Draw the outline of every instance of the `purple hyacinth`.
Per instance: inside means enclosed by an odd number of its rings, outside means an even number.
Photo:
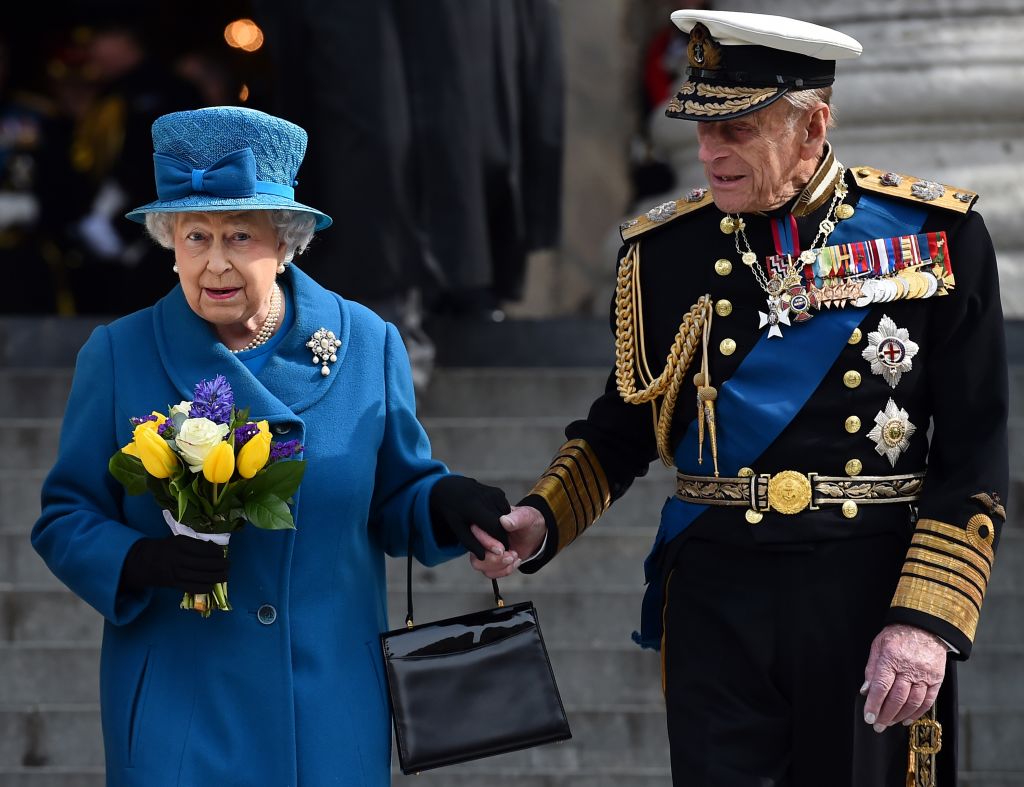
[[[162,437],[169,437],[173,436],[173,426],[172,421],[168,420],[160,424],[157,428],[157,433]],[[171,431],[171,434],[166,434]]]
[[[271,444],[270,452],[268,461],[272,462],[289,458],[303,451],[304,449],[299,440],[291,440],[283,442]]]
[[[231,386],[222,375],[218,375],[211,381],[203,380],[195,386],[193,402],[189,414],[189,418],[206,418],[218,424],[226,424],[230,422],[234,401]]]
[[[258,433],[259,429],[257,425],[253,423],[247,423],[242,426],[235,429],[235,444],[236,448],[240,448],[246,444],[250,439]]]
[[[137,426],[147,422],[153,421],[157,421],[157,416],[153,414],[143,417],[131,417],[130,421],[132,425]]]

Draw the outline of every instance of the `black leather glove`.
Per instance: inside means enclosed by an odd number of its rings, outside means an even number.
[[[451,474],[438,481],[431,490],[430,509],[432,520],[436,526],[447,527],[464,547],[479,559],[484,559],[485,549],[469,529],[474,524],[503,544],[505,548],[509,547],[508,535],[499,522],[499,517],[510,512],[511,508],[503,491],[498,488],[482,484],[471,478]]]
[[[122,570],[120,585],[122,589],[139,590],[148,587],[173,587],[192,594],[211,592],[214,584],[227,581],[229,562],[222,546],[181,535],[162,538],[143,538],[134,543],[126,557]]]

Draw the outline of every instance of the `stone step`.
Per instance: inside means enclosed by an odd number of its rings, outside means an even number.
[[[52,466],[56,458],[61,418],[36,418],[0,417],[0,471],[15,470],[45,470]]]
[[[430,785],[471,785],[486,772],[491,785],[491,774],[516,775],[527,784],[549,784],[544,780],[575,778],[599,768],[601,773],[619,777],[632,773],[645,778],[668,777],[668,757],[664,715],[660,707],[600,705],[567,707],[573,740],[468,763],[423,774]],[[42,785],[77,785],[73,777],[96,778],[103,767],[98,708],[94,703],[48,705],[0,705],[0,784],[19,783],[12,780],[35,778]],[[1024,780],[1024,751],[1018,744],[1024,737],[1024,720],[1018,710],[972,709],[961,712],[958,761],[970,783],[985,787],[1014,783],[1010,779]],[[403,783],[394,755],[395,784]]]
[[[472,368],[438,369],[426,391],[418,399],[418,411],[421,416],[437,417],[444,416],[474,417],[503,416],[552,416],[564,418],[565,422],[585,417],[594,399],[603,393],[610,372],[610,368],[539,368],[525,369],[508,368],[478,369]]]
[[[64,412],[71,385],[72,369],[0,369],[0,412],[23,417],[61,417]]]
[[[0,764],[0,783],[6,787],[104,787],[105,783],[104,768],[94,768],[28,767],[5,767]]]
[[[559,584],[554,581],[534,582],[534,577],[517,574],[500,583],[507,604],[531,600],[537,608],[547,637],[551,642],[596,644],[628,642],[632,631],[637,628],[644,588],[638,572],[632,583],[614,584],[625,572],[618,571],[603,583]],[[0,585],[0,641],[19,642],[39,641],[97,642],[101,634],[100,618],[85,602],[52,581],[42,585]],[[414,578],[414,595],[418,620],[438,620],[494,605],[488,582],[470,569],[465,558],[452,564],[451,583],[444,569],[418,572],[419,577],[431,576],[431,582]],[[1008,646],[1024,647],[1024,593],[991,591],[987,597],[977,637],[977,647]],[[389,584],[389,618],[394,626],[405,617],[405,572],[394,565]],[[639,563],[631,562],[629,568],[638,570]]]
[[[40,490],[46,474],[47,470],[28,470],[5,468],[0,473],[0,532],[22,534],[27,537],[40,512]]]
[[[559,687],[565,702],[572,704],[591,704],[598,696],[603,702],[661,705],[660,660],[656,652],[642,650],[630,643],[597,647],[584,640],[566,644],[548,641],[549,650]],[[95,672],[98,664],[98,642],[61,643],[24,641],[0,645],[0,663],[10,663],[17,668],[0,671],[0,697],[23,702],[87,702],[96,698]],[[1005,708],[1024,715],[1024,682],[1018,678],[1024,671],[1024,647],[990,645],[978,649],[967,664],[960,667],[960,694],[962,707]],[[545,631],[552,629],[541,615]]]

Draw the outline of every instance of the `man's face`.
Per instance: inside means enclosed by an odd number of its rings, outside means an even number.
[[[780,100],[765,108],[732,120],[698,123],[699,159],[703,163],[716,207],[727,213],[746,213],[769,210],[781,206],[798,193],[811,174],[801,156],[803,142],[807,136],[803,113],[794,117],[794,109],[784,100]]]

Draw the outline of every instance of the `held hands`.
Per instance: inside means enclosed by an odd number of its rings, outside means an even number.
[[[482,484],[471,478],[455,475],[449,475],[440,479],[433,487],[430,498],[431,517],[436,526],[447,527],[464,547],[480,559],[484,558],[485,548],[476,533],[482,534],[488,538],[488,544],[495,544],[503,553],[509,545],[508,538],[498,519],[511,511],[503,490]]]
[[[546,524],[543,516],[537,509],[527,506],[517,506],[509,513],[500,518],[500,523],[508,535],[509,549],[505,551],[502,544],[477,527],[472,528],[473,533],[487,551],[483,559],[471,556],[470,561],[473,568],[492,580],[508,576],[526,559],[533,557],[543,544],[546,533]]]
[[[126,556],[120,582],[122,589],[139,590],[148,587],[172,587],[191,594],[209,593],[215,584],[227,581],[229,562],[222,546],[181,535],[160,538],[141,538],[133,544]]]
[[[893,624],[885,627],[873,641],[865,671],[865,682],[860,692],[867,695],[865,706],[865,720],[877,732],[882,732],[889,726],[899,723],[908,725],[923,715],[934,703],[944,677],[948,647],[935,636],[921,629],[903,624]]]

